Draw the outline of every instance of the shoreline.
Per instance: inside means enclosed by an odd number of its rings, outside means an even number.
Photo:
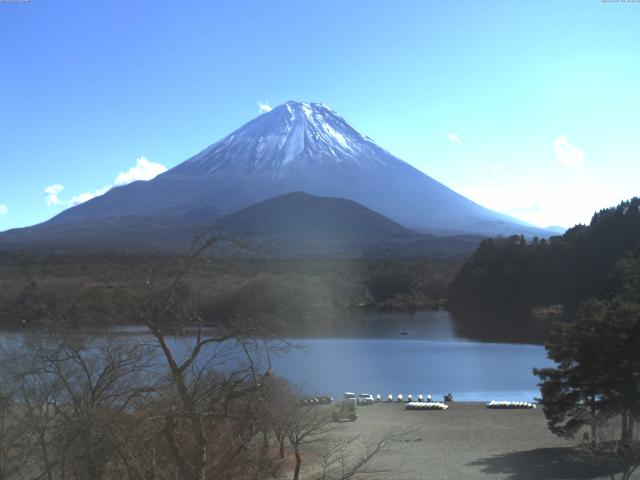
[[[385,469],[384,478],[390,480],[409,480],[417,479],[450,480],[515,479],[524,480],[574,478],[598,480],[608,478],[606,466],[589,463],[581,456],[579,441],[559,438],[549,431],[541,408],[530,410],[494,410],[486,408],[483,402],[454,402],[449,403],[449,409],[442,411],[405,410],[404,405],[382,403],[358,408],[359,417],[354,423],[337,423],[331,437],[335,439],[358,437],[364,446],[393,429],[407,432],[404,438],[390,446],[388,452],[376,458],[370,467]]]

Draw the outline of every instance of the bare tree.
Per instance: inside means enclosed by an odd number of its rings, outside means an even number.
[[[373,459],[388,452],[393,443],[405,438],[409,432],[391,430],[372,443],[364,445],[358,437],[335,440],[330,441],[324,451],[319,454],[316,461],[319,465],[319,472],[313,480],[345,480],[365,477],[378,474],[387,473],[388,469],[377,469],[369,467]]]
[[[60,449],[55,439],[58,428],[57,405],[61,395],[61,385],[57,380],[48,375],[42,358],[32,354],[28,343],[16,342],[3,350],[0,372],[2,373],[1,381],[7,397],[11,400],[14,424],[12,441],[18,445],[17,452],[24,467],[17,477],[24,473],[37,474],[42,478],[53,480],[57,465],[63,464],[64,449]]]
[[[331,420],[331,416],[328,409],[309,406],[299,405],[294,411],[289,413],[289,419],[286,425],[286,433],[295,457],[295,465],[293,475],[293,480],[298,480],[300,475],[300,471],[302,464],[302,450],[313,444],[324,440]]]
[[[207,237],[186,260],[167,288],[159,289],[155,286],[150,272],[145,283],[145,291],[139,294],[130,289],[122,289],[133,302],[137,319],[147,327],[160,351],[167,373],[163,406],[164,410],[161,416],[163,438],[182,478],[190,480],[205,480],[214,476],[224,478],[225,472],[232,472],[244,454],[251,450],[249,445],[256,433],[254,425],[246,420],[250,417],[253,395],[261,389],[265,378],[270,375],[271,368],[263,363],[270,345],[258,339],[266,335],[263,326],[248,316],[237,315],[230,318],[210,320],[206,324],[185,285],[184,279],[197,263],[208,259],[206,252],[224,241],[217,237]],[[213,440],[224,438],[228,441],[223,445]]]
[[[35,478],[88,478],[99,479],[104,477],[108,467],[115,459],[119,446],[115,444],[112,432],[129,413],[134,401],[152,392],[152,388],[144,384],[143,374],[148,368],[149,351],[146,347],[125,342],[111,342],[105,339],[88,342],[74,335],[57,333],[31,336],[20,340],[14,348],[4,352],[2,364],[2,382],[14,404],[16,429],[22,440],[21,452],[27,464],[23,470]]]
[[[298,403],[296,407],[287,409],[288,420],[284,428],[295,458],[295,463],[292,480],[300,479],[303,457],[309,464],[305,477],[314,480],[344,480],[356,478],[363,478],[389,471],[371,468],[372,460],[389,451],[392,444],[409,435],[409,431],[392,430],[369,442],[362,442],[359,437],[344,437],[335,430],[336,423],[332,422],[330,406],[311,406]]]
[[[25,466],[28,457],[22,454],[22,451],[25,447],[21,433],[17,428],[15,417],[17,413],[14,402],[9,396],[0,393],[0,480],[5,480],[17,477]]]

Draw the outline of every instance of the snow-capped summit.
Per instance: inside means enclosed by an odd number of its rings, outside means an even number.
[[[286,175],[290,167],[297,168],[339,162],[353,162],[363,167],[400,161],[380,148],[370,139],[359,132],[329,107],[320,103],[297,102],[289,101],[272,109],[256,118],[178,167],[176,171],[182,173],[188,172],[199,175],[208,175],[222,169],[241,169],[248,173],[269,171],[276,175]]]
[[[127,217],[166,221],[170,218],[206,223],[259,202],[292,192],[303,192],[316,196],[344,198],[358,203],[408,228],[421,232],[440,234],[472,233],[489,235],[519,233],[544,236],[544,231],[485,208],[462,196],[381,148],[328,107],[320,103],[287,102],[259,116],[189,159],[151,180],[114,188],[105,194],[63,212],[45,224],[58,225]]]

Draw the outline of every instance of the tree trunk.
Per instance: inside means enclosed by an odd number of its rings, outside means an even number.
[[[302,460],[301,457],[299,450],[297,446],[295,446],[294,449],[295,456],[296,462],[294,473],[293,480],[299,480],[299,476],[301,465]]]
[[[46,475],[46,480],[53,480],[53,469],[49,458],[49,454],[47,442],[45,438],[46,433],[41,433],[38,440],[39,440],[41,451],[42,451],[44,467]]]
[[[197,434],[198,436],[199,458],[198,459],[198,476],[197,480],[207,480],[207,465],[208,461],[207,454],[207,442],[203,430],[203,425],[199,421]]]
[[[629,433],[629,415],[626,409],[622,411],[621,416],[621,441],[624,442],[628,441],[630,437]]]
[[[591,426],[591,447],[595,449],[597,446],[597,426],[598,418],[597,420],[596,402],[595,395],[592,395],[591,406],[591,419],[592,417]]]

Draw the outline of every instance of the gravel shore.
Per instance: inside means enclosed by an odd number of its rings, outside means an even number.
[[[406,438],[393,444],[389,451],[375,460],[373,467],[388,469],[380,478],[395,480],[424,480],[505,479],[521,480],[554,479],[594,479],[607,478],[608,468],[600,465],[588,464],[576,448],[577,441],[567,441],[554,436],[547,428],[545,417],[540,408],[533,410],[496,410],[486,409],[485,404],[453,402],[447,411],[407,411],[404,404],[388,403],[358,408],[359,418],[355,423],[338,423],[334,435],[349,437],[357,436],[364,442],[372,442],[393,428],[410,431]]]

